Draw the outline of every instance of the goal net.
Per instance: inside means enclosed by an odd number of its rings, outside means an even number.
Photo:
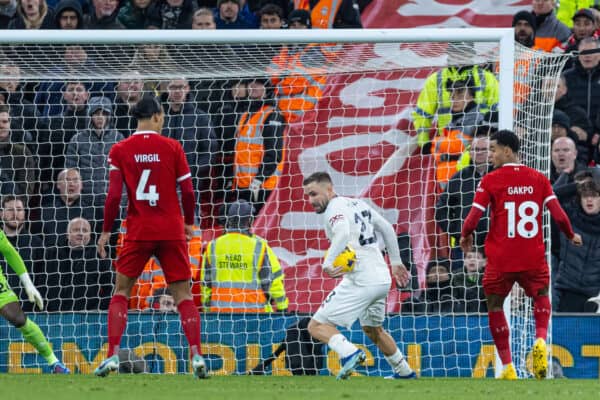
[[[263,32],[253,32],[243,40],[234,32],[207,32],[203,38],[190,32],[139,32],[120,38],[112,32],[83,32],[79,38],[64,38],[59,32],[11,33],[0,44],[0,121],[0,125],[2,216],[5,233],[21,253],[46,304],[45,312],[33,311],[8,264],[1,264],[11,286],[21,297],[23,307],[40,326],[68,367],[87,374],[106,356],[106,312],[114,278],[112,261],[97,258],[94,244],[101,228],[107,181],[106,158],[111,145],[134,132],[136,123],[128,110],[145,93],[155,94],[165,109],[164,135],[180,140],[191,168],[198,202],[197,230],[189,246],[195,300],[202,309],[202,345],[212,374],[316,372],[321,374],[336,373],[340,365],[333,350],[298,364],[293,344],[308,339],[289,327],[315,312],[338,282],[322,273],[320,265],[328,244],[320,221],[302,195],[302,179],[315,171],[326,171],[332,176],[337,194],[365,199],[395,226],[404,261],[413,274],[409,288],[392,288],[386,304],[387,328],[420,376],[493,376],[495,359],[480,282],[485,261],[480,250],[464,256],[457,251],[456,228],[469,205],[439,202],[455,172],[481,161],[481,149],[469,149],[473,140],[486,144],[485,131],[514,127],[523,141],[522,161],[548,174],[550,133],[555,87],[565,57],[513,48],[511,29],[282,32],[276,43]],[[263,128],[257,112],[266,104],[282,115],[283,170],[264,205],[257,202],[253,232],[267,240],[282,267],[284,295],[276,290],[276,276],[267,284],[272,305],[253,309],[272,312],[232,312],[211,302],[210,279],[201,273],[202,254],[208,242],[223,234],[222,217],[234,193],[233,181],[240,169],[235,154],[243,125]],[[122,341],[124,368],[133,371],[180,373],[189,371],[187,345],[157,260],[151,259],[131,295],[128,327]],[[529,376],[527,358],[534,336],[531,303],[516,288],[510,302],[513,356],[521,377]],[[42,360],[5,321],[0,321],[0,372],[44,372]],[[376,376],[391,372],[381,353],[368,341],[357,323],[343,334],[367,352],[367,362],[357,373]],[[112,240],[111,256],[113,260],[128,229],[120,220]],[[472,178],[467,173],[454,198],[473,196]],[[283,342],[290,353],[269,359]],[[478,231],[477,243],[481,243],[486,230]],[[127,216],[125,199],[120,217]]]

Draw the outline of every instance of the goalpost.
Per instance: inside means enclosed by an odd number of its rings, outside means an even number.
[[[181,140],[193,170],[200,175],[194,181],[200,203],[202,238],[204,244],[220,234],[219,210],[229,189],[232,140],[239,117],[248,109],[246,99],[239,96],[247,80],[302,75],[325,77],[315,102],[285,127],[285,167],[278,185],[254,223],[254,232],[267,240],[279,258],[285,273],[285,288],[290,304],[288,313],[254,314],[202,313],[202,340],[210,370],[217,374],[243,373],[253,368],[284,340],[285,329],[303,315],[314,313],[336,281],[324,278],[319,264],[328,245],[316,217],[303,202],[301,179],[316,170],[326,170],[333,176],[338,194],[365,198],[395,225],[406,261],[414,268],[413,291],[393,288],[387,303],[387,327],[416,370],[423,376],[490,376],[495,358],[485,315],[454,310],[447,312],[400,312],[403,304],[419,301],[427,310],[426,266],[431,259],[448,256],[448,244],[439,241],[433,213],[437,195],[433,157],[421,154],[410,119],[426,77],[448,65],[448,43],[464,43],[473,51],[451,54],[457,66],[479,65],[495,74],[499,80],[498,129],[515,129],[523,141],[522,162],[548,174],[551,123],[555,88],[566,57],[515,47],[513,29],[488,28],[484,29],[426,29],[270,31],[52,31],[3,31],[0,41],[0,89],[0,97],[11,106],[11,132],[19,132],[20,144],[30,149],[38,184],[25,198],[32,233],[46,239],[54,234],[57,240],[44,243],[43,256],[26,260],[47,301],[53,300],[53,312],[32,314],[71,369],[87,374],[105,356],[106,318],[101,306],[80,307],[84,299],[74,290],[63,292],[64,287],[77,285],[76,280],[48,279],[49,267],[59,277],[91,277],[91,271],[62,270],[61,248],[67,248],[65,221],[56,216],[44,221],[47,195],[39,196],[40,191],[52,192],[57,172],[70,165],[80,169],[84,193],[102,182],[103,166],[78,146],[65,142],[90,127],[86,112],[90,97],[105,97],[110,105],[111,122],[125,137],[132,131],[125,100],[143,91],[157,93],[167,109],[179,110],[175,91],[188,89],[181,110],[191,107],[192,113],[175,111],[163,133]],[[189,372],[187,352],[176,314],[150,309],[130,310],[128,329],[121,345],[145,359],[147,372]],[[512,354],[520,377],[530,377],[526,361],[534,338],[531,302],[516,288],[504,306],[510,317]],[[0,339],[0,372],[37,372],[37,359],[6,322],[0,321]],[[384,375],[390,369],[356,324],[346,335],[368,351],[367,366],[357,371],[367,375]],[[272,62],[284,48],[300,52],[310,43],[319,51],[302,53],[305,70]],[[322,373],[338,371],[337,358],[330,352]],[[97,191],[85,207],[102,210],[102,195]],[[287,374],[282,356],[272,365],[272,374]],[[202,155],[212,159],[211,179],[206,184],[206,166],[200,165]],[[304,86],[287,88],[292,94],[308,99]],[[89,218],[93,230],[102,214],[94,211]],[[75,114],[74,126],[66,127],[68,112]],[[1,194],[22,194],[16,185]],[[272,84],[267,95],[286,89]],[[209,126],[197,119],[199,114],[208,116]],[[203,286],[195,274],[196,294]],[[151,303],[152,294],[135,305]],[[93,277],[82,285],[98,286]],[[213,139],[214,147],[204,145]]]

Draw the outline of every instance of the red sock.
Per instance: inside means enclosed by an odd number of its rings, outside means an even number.
[[[109,347],[107,356],[110,357],[117,353],[119,349],[121,338],[125,330],[127,323],[128,300],[125,296],[117,294],[112,297],[109,307],[108,314],[108,337]]]
[[[489,323],[489,327],[500,358],[504,366],[512,362],[509,338],[510,334],[508,325],[503,311],[488,311]]]
[[[551,308],[550,301],[548,296],[539,296],[534,298],[534,308],[533,312],[535,321],[536,331],[536,338],[541,338],[546,340],[548,327],[551,313]]]
[[[190,347],[190,356],[193,356],[197,354],[201,355],[202,353],[200,343],[200,315],[193,301],[188,299],[180,302],[177,307],[179,312],[183,330]]]

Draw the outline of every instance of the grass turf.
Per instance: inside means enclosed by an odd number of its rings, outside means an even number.
[[[579,400],[600,399],[600,380],[559,380],[537,381],[533,380],[511,381],[499,381],[492,379],[440,378],[424,378],[412,381],[392,381],[374,377],[353,377],[347,381],[337,382],[334,377],[307,377],[249,376],[213,377],[207,380],[196,380],[190,375],[112,375],[104,379],[88,375],[76,375],[66,376],[1,374],[0,379],[0,399],[15,400],[54,400],[103,400],[116,399],[120,400],[185,399],[206,400],[210,399],[229,400],[256,400],[277,399],[281,400],[304,399],[310,400],[323,399],[353,399],[372,400],[397,399],[401,398],[418,400],[437,399],[451,400],[456,399],[466,400],[473,399],[544,399]]]

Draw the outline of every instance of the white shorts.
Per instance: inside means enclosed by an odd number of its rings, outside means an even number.
[[[366,286],[357,286],[347,281],[343,281],[331,291],[312,318],[321,323],[329,323],[350,329],[354,322],[359,318],[361,326],[368,326],[377,327],[382,325],[385,318],[385,301],[390,288],[390,284],[385,284]]]

